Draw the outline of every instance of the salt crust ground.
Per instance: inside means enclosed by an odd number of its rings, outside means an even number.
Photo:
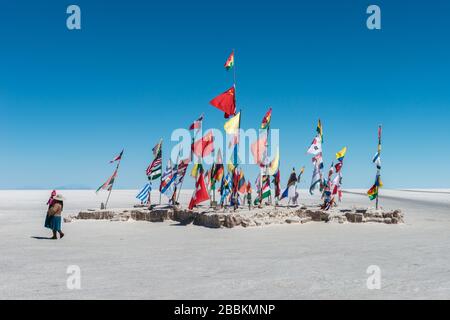
[[[376,299],[450,299],[450,190],[434,190],[383,190],[382,204],[385,209],[402,209],[406,223],[398,225],[375,224],[323,224],[317,223],[276,225],[258,228],[213,229],[179,225],[169,221],[163,223],[90,221],[80,221],[63,225],[66,236],[61,242],[37,238],[50,235],[43,225],[47,191],[0,191],[0,298],[6,299],[322,299]],[[97,208],[104,195],[97,197],[93,191],[65,191],[65,215],[75,214],[83,208]],[[377,265],[382,269],[382,290],[367,290],[367,267],[371,265]],[[112,194],[111,207],[128,207],[133,205],[136,191],[120,190]],[[77,265],[81,268],[82,290],[68,290],[66,284],[68,265]],[[363,190],[347,190],[342,206],[370,206]],[[319,202],[317,197],[310,197],[302,190],[300,198],[302,203],[309,205]],[[183,203],[190,197],[190,191],[182,194]]]

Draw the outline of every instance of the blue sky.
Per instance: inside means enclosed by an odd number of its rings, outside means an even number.
[[[166,142],[164,148],[165,155],[174,144],[169,142],[172,129],[188,126],[201,112],[205,113],[204,128],[223,127],[223,115],[207,103],[210,99],[232,85],[232,75],[224,71],[223,65],[232,48],[236,48],[237,91],[239,108],[243,109],[242,128],[257,127],[269,105],[273,107],[272,128],[280,128],[281,150],[281,170],[284,184],[292,167],[306,166],[304,187],[309,184],[312,168],[310,157],[304,153],[314,136],[317,119],[322,118],[325,133],[324,157],[326,169],[342,145],[348,147],[344,170],[344,187],[371,187],[375,171],[371,159],[376,149],[376,130],[379,123],[384,125],[383,161],[383,180],[387,188],[450,187],[450,172],[448,168],[450,131],[447,123],[450,118],[450,53],[448,16],[450,5],[448,1],[263,1],[107,1],[30,1],[3,1],[0,10],[0,138],[3,154],[0,158],[0,188],[79,186],[98,187],[113,171],[108,161],[124,147],[126,151],[117,183],[117,188],[139,188],[146,180],[144,172],[151,159],[151,149],[161,136]],[[69,31],[66,27],[66,7],[71,4],[80,5],[82,13],[82,31]],[[382,14],[382,30],[371,31],[366,28],[366,7],[371,4],[380,5]],[[247,168],[254,182],[256,168]],[[190,177],[186,186],[193,186]]]

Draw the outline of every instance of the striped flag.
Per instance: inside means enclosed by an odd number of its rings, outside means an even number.
[[[162,138],[159,143],[152,149],[154,157],[154,158],[153,162],[149,165],[146,171],[147,176],[150,181],[155,180],[161,177],[162,171]]]
[[[165,170],[161,177],[160,192],[164,194],[168,197],[171,198],[174,192],[174,187],[173,183],[176,179],[177,174],[175,173],[173,169],[171,160],[168,160],[168,162]]]
[[[136,198],[140,200],[141,202],[146,203],[148,202],[149,195],[151,191],[151,184],[149,183],[147,183],[137,195]]]

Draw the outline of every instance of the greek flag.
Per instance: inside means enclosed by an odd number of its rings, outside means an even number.
[[[151,191],[151,184],[149,183],[147,183],[138,194],[136,197],[138,199],[142,202],[146,203],[148,200],[148,196]]]

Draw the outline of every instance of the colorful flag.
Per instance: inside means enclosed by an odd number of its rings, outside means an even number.
[[[216,160],[216,162],[213,167],[214,168],[213,172],[212,177],[215,181],[221,181],[224,173],[223,159],[222,158],[221,150],[219,149]]]
[[[196,205],[200,204],[200,203],[210,199],[207,188],[206,189],[204,178],[202,172],[198,177],[197,181],[196,182],[196,189],[191,200],[189,204],[189,210],[192,210]]]
[[[144,203],[148,203],[149,195],[151,191],[151,184],[149,183],[147,183],[141,190],[137,195],[136,198],[140,200],[140,201]]]
[[[96,190],[96,194],[97,193],[101,190],[104,190],[111,191],[114,183],[117,176],[117,169],[118,171],[117,167],[116,169],[111,177],[103,184]]]
[[[189,128],[189,130],[200,129],[202,125],[202,122],[204,118],[204,117],[203,113],[198,119],[193,122]]]
[[[176,173],[173,169],[171,160],[168,160],[168,162],[165,170],[161,178],[160,191],[160,192],[164,194],[168,197],[171,198],[174,192],[174,183],[172,182],[176,181]]]
[[[320,118],[318,121],[317,129],[316,130],[321,139],[321,143],[323,143],[324,139],[323,141],[323,130]]]
[[[194,163],[194,165],[191,171],[191,176],[195,178],[200,174],[198,173],[203,173],[203,167],[201,163]]]
[[[261,129],[265,129],[269,128],[272,114],[272,108],[270,108],[265,115],[262,121],[261,128]]]
[[[121,160],[124,152],[124,150],[122,150],[119,155],[114,158],[114,159],[109,162],[111,163],[115,163],[113,162],[119,161]]]
[[[214,132],[210,131],[208,133],[203,136],[203,137],[192,144],[192,152],[200,158],[206,157],[214,151],[214,138],[213,133]]]
[[[150,181],[155,180],[161,177],[162,171],[162,160],[161,156],[157,156],[159,157],[155,158],[148,168],[147,167],[146,173]]]
[[[278,198],[279,198],[281,194],[280,181],[281,183],[280,176],[280,172],[278,169],[275,174],[273,176],[273,181],[275,189],[275,197]]]
[[[345,147],[340,150],[340,151],[336,153],[336,159],[341,162],[342,162],[344,158],[347,151],[347,147]]]
[[[181,184],[183,181],[187,171],[187,168],[190,162],[190,159],[185,159],[180,161],[177,167],[177,177],[176,184],[177,186]]]
[[[378,194],[378,187],[374,184],[367,192],[367,194],[370,200],[373,200],[377,198]]]
[[[162,171],[162,138],[160,141],[152,150],[154,156],[154,160],[152,162],[148,167],[146,170],[146,174],[148,177],[149,181],[155,180],[161,177]]]
[[[255,205],[259,204],[263,199],[267,198],[271,195],[270,182],[270,176],[266,175],[263,175],[262,178],[262,185],[261,190],[259,196],[255,199],[254,204]]]
[[[240,125],[240,112],[226,122],[224,126],[224,129],[227,134],[233,135],[237,135],[239,131]]]
[[[227,71],[234,67],[234,50],[229,56],[224,66]]]
[[[216,97],[212,100],[210,102],[211,105],[221,110],[225,113],[225,118],[229,118],[231,116],[236,114],[235,92],[235,90],[234,85],[233,87]]]

